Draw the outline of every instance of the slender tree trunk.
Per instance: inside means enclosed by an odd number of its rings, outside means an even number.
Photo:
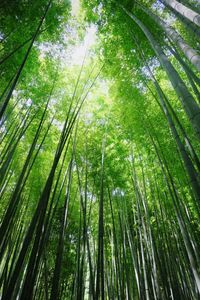
[[[200,72],[200,56],[196,50],[195,50],[187,44],[185,40],[178,34],[178,32],[161,19],[153,13],[148,9],[147,9],[143,6],[139,4],[139,7],[157,23],[165,32],[169,38],[170,39],[176,44],[185,55],[188,59],[199,72]]]
[[[195,24],[199,26],[200,26],[200,15],[191,9],[185,6],[181,3],[175,0],[160,0],[165,4],[166,4],[171,7],[174,11],[176,11],[184,17],[186,18]]]
[[[129,12],[122,6],[121,5],[122,8],[129,17],[134,20],[135,23],[139,26],[146,36],[155,52],[161,64],[167,73],[170,80],[176,92],[182,103],[182,105],[199,139],[200,139],[200,109],[190,92],[188,90],[185,84],[175,69],[167,58],[163,51],[150,32],[139,19]]]
[[[104,163],[105,143],[105,138],[104,138],[102,146],[102,151],[101,172],[101,182],[100,191],[99,210],[99,214],[98,235],[98,254],[97,267],[96,288],[96,299],[99,299],[104,300],[104,292],[105,294],[104,287],[104,207],[103,205],[104,199],[103,200],[104,195]]]
[[[18,82],[18,80],[21,74],[26,62],[31,51],[33,45],[40,30],[45,18],[50,7],[51,3],[52,0],[50,0],[46,8],[43,16],[32,38],[31,42],[29,46],[22,62],[19,68],[13,81],[9,91],[5,98],[4,102],[0,110],[0,121],[6,108],[12,95],[13,91],[15,88]]]

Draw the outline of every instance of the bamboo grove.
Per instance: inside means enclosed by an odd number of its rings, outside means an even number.
[[[0,217],[0,294],[2,300],[110,299],[185,300],[200,299],[200,121],[200,5],[198,0],[160,0],[156,1],[114,0],[22,0],[1,0],[0,5]]]

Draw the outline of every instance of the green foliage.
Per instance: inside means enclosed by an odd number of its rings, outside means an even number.
[[[199,162],[200,146],[191,124],[165,71],[161,68],[159,60],[142,30],[124,12],[120,4],[136,16],[150,31],[176,70],[197,103],[199,87],[195,68],[184,58],[196,89],[191,84],[188,74],[183,67],[168,50],[169,42],[161,28],[141,10],[136,1],[96,1],[82,1],[79,16],[71,16],[71,2],[55,0],[51,5],[10,98],[0,123],[0,188],[1,206],[0,210],[2,239],[0,243],[1,269],[0,292],[3,300],[12,299],[107,299],[197,299],[199,295],[198,287],[199,271],[199,197],[196,192],[200,184],[199,179],[200,166]],[[31,42],[23,43],[32,37],[44,13],[47,1],[18,1],[2,1],[0,5],[0,61],[6,58],[0,65],[1,80],[0,89],[2,94],[7,85],[6,94],[10,92],[12,82],[8,84],[19,68]],[[84,34],[94,25],[97,31],[95,44],[87,50],[82,63],[72,59],[78,43],[85,50]],[[141,1],[146,8],[152,10],[162,18],[169,18],[169,11],[153,1]],[[172,24],[193,48],[197,44],[178,19]],[[6,96],[2,95],[1,104],[5,101]]]

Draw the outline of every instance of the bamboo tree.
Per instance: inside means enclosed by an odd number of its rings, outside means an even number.
[[[200,244],[199,231],[200,170],[199,149],[193,130],[200,136],[200,116],[198,104],[200,81],[190,62],[196,65],[191,54],[198,55],[198,43],[196,51],[181,38],[189,33],[179,22],[172,28],[148,8],[135,1],[131,12],[131,2],[122,1],[121,10],[112,11],[119,6],[115,1],[81,1],[81,21],[74,14],[67,25],[65,7],[62,3],[53,3],[43,0],[31,2],[31,10],[27,3],[12,3],[5,9],[5,2],[0,5],[6,17],[0,15],[1,22],[0,51],[6,59],[1,71],[4,76],[1,86],[3,91],[2,102],[10,95],[2,116],[0,146],[0,186],[1,206],[0,291],[2,300],[13,299],[52,299],[115,299],[196,300],[200,296],[199,251]],[[62,61],[68,58],[68,48],[77,49],[67,41],[71,39],[81,43],[87,20],[95,25],[95,34],[99,37],[91,52],[87,51],[80,67],[78,59],[73,66],[73,59],[67,65]],[[177,13],[191,29],[198,27],[184,16],[195,6],[193,1],[163,1],[168,8],[171,2],[183,5]],[[28,25],[23,27],[19,24],[34,24],[35,8],[43,10],[39,31],[30,38],[32,30]],[[44,31],[43,43],[36,44],[37,53],[30,61],[29,56],[38,35]],[[167,74],[181,102],[185,112],[181,108],[166,81],[162,68]],[[157,25],[166,35],[166,41],[162,42],[162,37],[152,35]],[[10,79],[23,51],[27,51],[16,74]],[[124,22],[124,13],[131,18],[135,23]],[[11,90],[16,88],[18,83],[20,88],[13,96]],[[170,52],[168,58],[161,45]],[[56,23],[58,17],[63,30]],[[27,72],[23,72],[28,58]],[[188,115],[190,122],[185,119],[184,112]],[[25,50],[27,40],[30,50]],[[146,13],[151,17],[144,21]],[[52,85],[51,76],[57,82]],[[178,29],[184,34],[179,36]]]
[[[102,148],[101,169],[101,177],[100,190],[99,211],[98,232],[98,254],[97,265],[96,286],[96,297],[98,300],[101,296],[101,299],[103,300],[105,299],[104,282],[104,207],[103,203],[104,187],[104,165],[105,145],[105,139],[104,137],[102,144]]]
[[[188,59],[199,72],[200,70],[200,57],[195,49],[194,49],[188,45],[185,41],[174,29],[161,19],[149,10],[139,4],[139,7],[157,23],[165,32],[169,38],[170,39],[176,44],[185,55]]]
[[[196,132],[197,136],[200,137],[199,132],[199,126],[200,110],[193,97],[188,90],[183,81],[178,74],[163,52],[161,48],[147,28],[143,25],[143,23],[132,14],[128,12],[125,8],[121,7],[129,17],[134,20],[137,24],[142,30],[146,36],[155,52],[156,53],[161,64],[166,71],[173,86],[182,103],[182,105],[193,127]]]
[[[39,32],[47,14],[51,4],[51,0],[50,0],[47,6],[46,7],[44,14],[41,19],[37,28],[31,40],[31,42],[27,50],[23,60],[20,66],[17,71],[10,88],[6,96],[0,111],[0,119],[1,119],[10,99],[15,88],[18,82],[20,76],[27,60],[28,58],[34,43]]]
[[[200,15],[191,9],[185,6],[181,3],[175,0],[162,0],[163,3],[166,4],[175,11],[182,15],[182,16],[186,18],[195,24],[199,26],[200,26]]]

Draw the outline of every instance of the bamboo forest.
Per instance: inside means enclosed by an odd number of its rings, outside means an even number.
[[[0,0],[0,233],[0,300],[189,300],[200,300],[200,92],[200,0]]]

